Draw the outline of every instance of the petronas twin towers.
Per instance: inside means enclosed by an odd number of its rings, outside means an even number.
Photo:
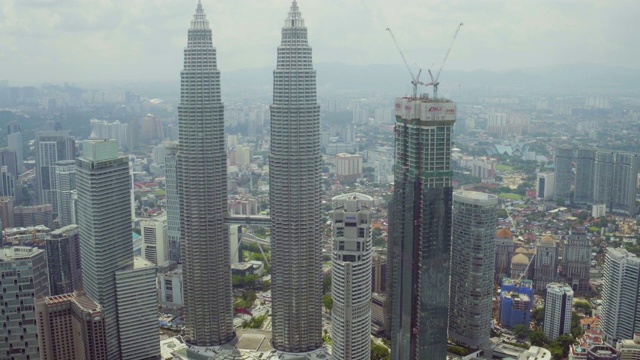
[[[319,107],[316,97],[316,75],[312,63],[312,51],[307,40],[307,30],[295,0],[282,29],[282,40],[277,53],[277,66],[274,72],[273,104],[271,110],[270,195],[272,251],[273,346],[280,351],[297,353],[315,350],[322,346],[321,169]],[[188,44],[184,51],[184,68],[181,74],[181,101],[178,107],[179,127],[179,150],[177,156],[177,176],[180,211],[185,326],[187,342],[197,346],[213,346],[225,344],[234,339],[232,294],[228,227],[224,224],[227,213],[227,175],[224,139],[224,106],[221,100],[219,72],[209,24],[199,1],[188,35]]]

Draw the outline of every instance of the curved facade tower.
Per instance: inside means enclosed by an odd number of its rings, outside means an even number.
[[[224,134],[223,105],[220,92],[220,74],[216,64],[216,51],[212,43],[212,33],[202,7],[199,2],[188,33],[188,44],[184,51],[184,68],[181,74],[181,101],[178,107],[179,131],[179,146],[177,157],[178,196],[180,205],[181,249],[184,276],[183,281],[184,311],[187,342],[197,346],[213,346],[227,343],[235,337],[232,321],[233,314],[228,229],[223,222],[227,211],[226,155],[224,145]]]
[[[276,349],[286,352],[306,352],[320,348],[322,344],[322,313],[321,188],[321,165],[319,108],[316,97],[316,74],[312,64],[312,50],[307,41],[307,30],[295,0],[282,29],[282,41],[278,48],[277,67],[274,71],[274,99],[271,108],[271,148],[269,161],[270,171],[270,195],[272,260],[273,344]]]
[[[358,193],[352,193],[337,196],[332,199],[333,210],[332,293],[333,301],[331,334],[332,338],[332,360],[350,360],[355,359],[366,360],[371,358],[371,311],[372,249],[371,226],[371,210],[373,206],[373,197]]]

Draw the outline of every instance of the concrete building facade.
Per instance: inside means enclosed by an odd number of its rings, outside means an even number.
[[[596,154],[597,150],[595,148],[581,147],[577,151],[575,160],[576,164],[576,173],[574,199],[574,203],[579,204],[593,204],[594,196],[594,181]]]
[[[571,334],[571,324],[573,305],[573,291],[569,285],[558,283],[551,283],[546,286],[544,328],[544,332],[550,341],[552,341],[562,334]]]
[[[534,264],[534,278],[533,278],[536,291],[541,292],[547,291],[547,284],[557,281],[558,263],[558,248],[554,238],[550,235],[544,235],[537,243]]]
[[[601,329],[606,342],[613,343],[620,340],[633,338],[635,332],[640,325],[640,315],[637,311],[640,295],[640,259],[633,254],[624,249],[607,248],[605,259],[602,294]]]
[[[513,239],[513,235],[511,231],[505,228],[504,228],[497,231],[495,237],[495,262],[494,260],[495,267],[494,272],[495,276],[495,280],[498,284],[503,277],[510,277],[511,261],[516,248],[516,244]]]
[[[574,226],[569,235],[563,248],[563,254],[562,273],[565,278],[574,291],[574,293],[579,293],[583,294],[590,291],[591,247],[589,239],[587,236],[587,229],[583,226]]]
[[[452,246],[451,255],[451,275],[449,313],[449,337],[471,348],[478,348],[490,339],[493,295],[494,288],[495,250],[495,238],[497,222],[497,212],[496,207],[499,199],[495,195],[471,191],[455,191],[453,196]]]
[[[394,192],[390,213],[388,260],[387,312],[388,333],[392,342],[391,359],[421,359],[426,358],[445,359],[447,350],[447,339],[451,250],[451,229],[453,197],[451,155],[453,126],[456,119],[456,104],[447,99],[413,98],[398,98],[395,102],[396,121],[395,126],[396,161],[394,167]]]
[[[149,261],[157,266],[163,266],[169,259],[169,246],[167,226],[167,216],[160,216],[156,218],[144,220],[140,222],[140,226],[142,239],[142,257]]]
[[[297,353],[313,351],[322,347],[322,230],[321,201],[322,187],[321,182],[322,158],[320,150],[320,107],[317,101],[316,86],[316,73],[313,67],[312,50],[307,41],[307,28],[297,4],[294,0],[281,30],[281,42],[277,49],[277,65],[274,71],[273,103],[270,107],[271,121],[271,145],[269,157],[271,230],[272,278],[272,317],[273,345],[278,351]]]
[[[177,168],[176,157],[179,147],[178,142],[167,144],[165,156],[165,181],[167,212],[167,232],[169,247],[169,259],[176,262],[180,262],[180,210],[178,190],[177,179]]]
[[[569,146],[558,146],[555,150],[554,158],[555,162],[554,183],[554,200],[563,199],[569,204],[571,201],[571,192],[574,174],[572,169],[573,157],[573,149]]]
[[[108,360],[104,313],[100,305],[93,301],[82,292],[77,292],[53,296],[39,297],[36,301],[36,310],[38,318],[38,340],[40,348],[41,360],[78,359]]]
[[[39,353],[37,322],[35,307],[36,298],[40,296],[49,296],[49,290],[47,272],[46,256],[44,251],[36,248],[15,246],[0,249],[0,272],[2,276],[0,283],[2,290],[2,300],[0,307],[3,315],[0,320],[1,325],[0,336],[5,341],[0,341],[0,357],[4,359],[11,359],[22,360],[29,359],[36,360],[40,358]]]
[[[372,253],[371,222],[371,210],[373,206],[373,198],[363,194],[351,193],[332,197],[333,215],[333,232],[332,293],[333,303],[331,328],[332,344],[332,355],[334,360],[361,359],[369,359],[371,350],[371,275]]]
[[[362,163],[362,155],[357,154],[340,153],[336,155],[336,176],[339,181],[353,181],[362,176],[363,172]]]

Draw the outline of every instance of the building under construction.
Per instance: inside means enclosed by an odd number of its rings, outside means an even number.
[[[512,328],[516,325],[521,324],[528,327],[530,322],[532,305],[534,301],[533,284],[532,280],[517,280],[509,278],[504,278],[500,291],[500,300],[499,321],[500,325],[506,328]]]

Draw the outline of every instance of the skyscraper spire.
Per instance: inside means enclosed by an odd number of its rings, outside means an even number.
[[[301,15],[301,13],[298,7],[297,2],[296,0],[293,0],[288,15],[287,19],[285,21],[285,27],[304,27],[304,20]]]
[[[201,2],[201,0],[198,0],[198,2],[194,16],[192,21],[191,22],[191,29],[209,29],[209,24],[203,9]]]

